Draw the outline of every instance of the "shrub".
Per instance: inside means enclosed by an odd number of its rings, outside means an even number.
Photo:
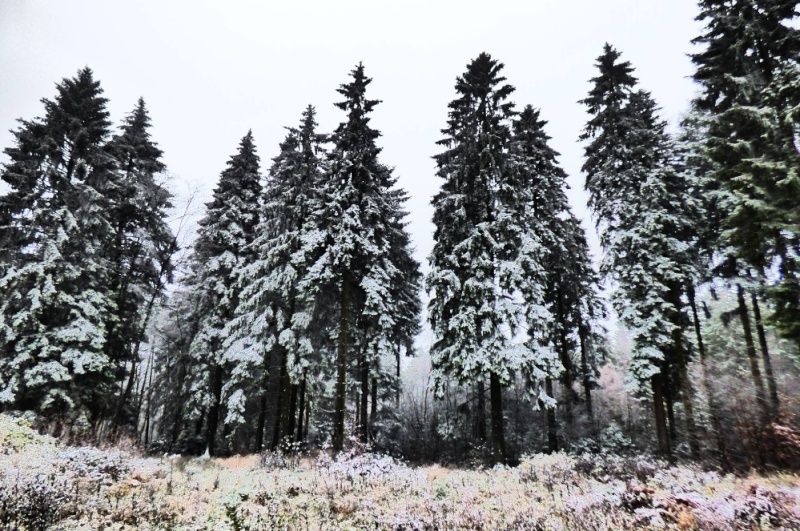
[[[19,472],[15,477],[8,474],[0,476],[0,528],[5,529],[19,529],[44,530],[56,523],[64,517],[68,507],[76,501],[76,492],[74,487],[69,481],[54,474],[44,474],[26,475]]]

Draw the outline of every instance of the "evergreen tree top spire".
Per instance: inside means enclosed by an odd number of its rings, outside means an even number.
[[[363,63],[359,62],[350,73],[352,80],[341,85],[336,91],[346,98],[340,102],[335,103],[336,107],[347,112],[348,116],[347,120],[341,122],[332,135],[333,142],[337,149],[352,149],[356,147],[365,150],[365,155],[376,157],[381,150],[375,144],[375,140],[380,136],[380,132],[369,126],[370,119],[368,115],[381,100],[366,99],[366,88],[373,80],[365,75]]]
[[[594,84],[586,99],[579,101],[587,106],[589,112],[593,114],[599,113],[604,109],[618,109],[624,104],[631,89],[637,82],[637,78],[632,75],[634,70],[629,61],[621,61],[621,53],[608,43],[605,43],[602,54],[596,60],[595,64],[600,74],[589,81]],[[587,125],[587,129],[582,136],[583,140],[591,135],[593,128],[599,125],[590,121]]]
[[[108,147],[109,151],[119,161],[129,169],[135,160],[138,164],[145,164],[146,168],[139,168],[154,174],[165,170],[165,164],[160,160],[164,153],[151,138],[149,130],[152,125],[144,99],[140,97],[131,113],[125,117],[119,133],[110,143]]]
[[[70,150],[73,158],[86,156],[90,147],[98,145],[107,135],[110,127],[109,114],[106,108],[107,98],[103,97],[103,91],[99,82],[95,80],[92,70],[88,67],[84,67],[72,78],[65,78],[56,86],[57,94],[54,100],[42,99],[46,112],[46,121],[51,129],[51,135],[56,143],[60,143],[68,139],[72,145]]]
[[[503,120],[513,114],[513,103],[507,100],[508,96],[516,90],[512,85],[505,83],[506,78],[500,74],[505,65],[494,59],[487,52],[481,52],[477,57],[468,63],[466,72],[458,77],[456,83],[456,92],[462,96],[450,102],[451,118],[448,122],[449,128],[442,131],[445,135],[449,134],[458,127],[458,116],[470,109],[474,110],[485,119],[494,118],[493,128],[497,126]],[[495,109],[500,112],[495,113]]]
[[[541,162],[540,167],[531,168],[540,174],[545,173],[566,177],[566,173],[557,164],[558,153],[549,144],[550,137],[544,130],[547,121],[540,118],[540,110],[535,108],[531,105],[526,105],[512,124],[515,142],[519,142],[525,151],[536,152]]]
[[[210,252],[213,256],[225,248],[244,249],[243,244],[237,247],[237,243],[248,242],[251,238],[258,220],[258,201],[262,192],[259,172],[260,161],[253,138],[251,130],[240,140],[237,152],[230,157],[226,167],[221,173],[219,181],[213,193],[212,200],[206,204],[207,213],[204,219],[200,221],[200,234],[195,248],[198,253]]]

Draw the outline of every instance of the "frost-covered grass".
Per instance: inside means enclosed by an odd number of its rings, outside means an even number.
[[[526,456],[519,466],[475,470],[453,469],[436,466],[410,467],[390,457],[365,453],[349,453],[333,458],[324,453],[312,458],[286,459],[268,455],[210,459],[167,456],[161,458],[143,457],[119,450],[67,447],[33,432],[24,422],[0,416],[0,528],[5,529],[297,529],[525,529],[530,530],[571,529],[800,529],[800,476],[787,474],[728,476],[687,465],[673,466],[649,458],[559,454]]]

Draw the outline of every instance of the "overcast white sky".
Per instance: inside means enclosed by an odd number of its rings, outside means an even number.
[[[104,87],[114,122],[125,116],[140,95],[146,98],[153,121],[153,135],[164,151],[171,178],[170,186],[180,199],[192,187],[199,187],[205,201],[226,161],[248,129],[252,127],[264,167],[275,154],[285,126],[295,124],[307,103],[317,106],[322,131],[331,131],[342,118],[335,90],[355,63],[362,61],[373,80],[370,96],[383,100],[374,113],[373,124],[382,132],[383,162],[396,168],[400,184],[410,192],[410,227],[418,257],[423,264],[432,246],[431,198],[439,186],[432,160],[456,79],[470,59],[485,50],[506,64],[506,78],[517,88],[513,101],[539,107],[569,177],[571,203],[595,241],[580,174],[582,147],[576,140],[587,117],[577,101],[585,95],[604,41],[612,43],[635,65],[642,87],[652,91],[668,121],[677,121],[695,90],[690,80],[689,41],[698,33],[695,0],[665,0],[391,1],[347,0],[327,1],[172,1],[0,0],[0,147],[9,146],[16,118],[41,115],[40,97],[53,97],[55,83],[88,64]]]

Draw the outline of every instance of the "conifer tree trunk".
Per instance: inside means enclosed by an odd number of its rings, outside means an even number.
[[[487,437],[486,430],[485,405],[485,389],[483,379],[477,382],[476,388],[477,398],[475,422],[475,432],[476,436],[479,441],[485,441]]]
[[[284,385],[286,378],[286,368],[284,360],[282,359],[280,363],[279,375],[276,382],[276,389],[272,439],[270,448],[274,451],[279,447],[281,436],[282,419],[283,415],[285,389]]]
[[[266,422],[267,396],[266,389],[262,389],[261,395],[259,399],[259,413],[257,423],[255,439],[254,452],[258,453],[262,452],[264,439]]]
[[[148,389],[147,394],[147,405],[145,413],[144,440],[144,444],[145,448],[149,445],[151,428],[152,404],[152,390],[153,392],[152,380],[154,367],[150,362],[148,374],[146,376],[147,385]]]
[[[504,436],[504,425],[502,395],[502,385],[498,376],[494,373],[490,373],[490,405],[491,409],[492,441],[495,453],[504,463],[506,460],[506,452]]]
[[[767,425],[769,417],[768,406],[766,400],[764,386],[756,354],[749,315],[741,285],[737,285],[737,292],[738,312],[743,327],[746,350],[750,365],[750,370],[755,388],[757,405],[759,409],[760,417],[760,425],[762,428]]]
[[[295,432],[297,408],[298,392],[298,384],[291,384],[289,394],[289,403],[286,421],[286,428],[284,437],[291,443]]]
[[[400,403],[401,385],[401,357],[398,349],[396,356],[396,390],[395,388],[396,396],[396,407],[400,408],[399,407]]]
[[[206,424],[206,446],[210,455],[215,455],[216,450],[215,446],[219,420],[222,386],[222,368],[216,363],[212,370],[210,382],[210,390],[212,398],[212,403],[209,409]]]
[[[554,407],[550,407],[546,409],[546,418],[548,441],[548,446],[549,452],[554,452],[558,451],[558,441],[556,417]],[[545,380],[545,389],[548,396],[553,396],[553,387],[551,378],[548,376]]]
[[[699,455],[699,445],[693,407],[694,391],[692,384],[688,376],[688,364],[689,362],[684,343],[683,326],[676,328],[673,333],[673,344],[675,358],[677,365],[677,377],[681,392],[681,398],[684,411],[688,441],[691,455],[696,459]],[[672,291],[672,303],[676,310],[682,310],[681,288],[678,284]]]
[[[372,378],[371,389],[370,416],[369,414],[369,429],[370,439],[374,441],[375,435],[375,429],[374,425],[376,417],[377,412],[378,396],[378,385],[377,378]],[[376,373],[378,372],[376,369]]]
[[[692,314],[702,375],[703,386],[707,396],[710,416],[718,451],[723,465],[727,466],[727,453],[718,412],[719,411],[715,393],[709,381],[705,347],[702,335],[696,301],[694,286],[690,284],[687,290],[687,294],[689,301]]]
[[[304,431],[302,433],[302,441],[307,440],[309,430],[310,422],[310,412],[312,403],[311,398],[307,396],[306,402],[305,413]]]
[[[337,376],[335,388],[334,419],[334,424],[332,445],[334,452],[340,452],[344,445],[344,431],[346,380],[348,349],[349,344],[350,298],[350,279],[349,274],[345,273],[342,282],[340,294],[340,307],[341,311],[338,342],[338,348],[336,365],[337,371]]]
[[[684,409],[687,433],[691,455],[695,458],[699,457],[700,451],[696,425],[695,421],[693,405],[694,391],[688,375],[688,370],[685,358],[679,367],[680,375],[682,382],[682,402]]]
[[[670,378],[665,378],[664,381],[663,394],[666,405],[669,436],[671,442],[677,441],[677,430],[674,412],[674,402],[675,398],[671,380]]]
[[[298,443],[303,441],[304,425],[304,419],[306,403],[306,380],[304,376],[300,384],[299,393],[299,403],[297,419],[298,419],[295,440]]]
[[[764,369],[767,381],[772,417],[776,418],[779,410],[779,401],[776,380],[773,369],[764,327],[762,320],[759,303],[756,294],[751,292],[751,298],[757,333],[764,365]]]
[[[594,415],[591,392],[591,381],[586,342],[586,329],[582,322],[579,326],[579,337],[581,357],[582,382],[584,393],[586,409],[590,424],[594,427]]]
[[[651,384],[653,395],[653,402],[655,426],[659,453],[671,459],[671,446],[665,413],[663,382],[663,375],[659,373],[651,377]]]
[[[359,440],[363,443],[368,442],[368,427],[369,423],[368,412],[368,400],[370,395],[369,382],[369,366],[367,359],[366,350],[362,348],[360,363],[360,391],[359,414]]]

